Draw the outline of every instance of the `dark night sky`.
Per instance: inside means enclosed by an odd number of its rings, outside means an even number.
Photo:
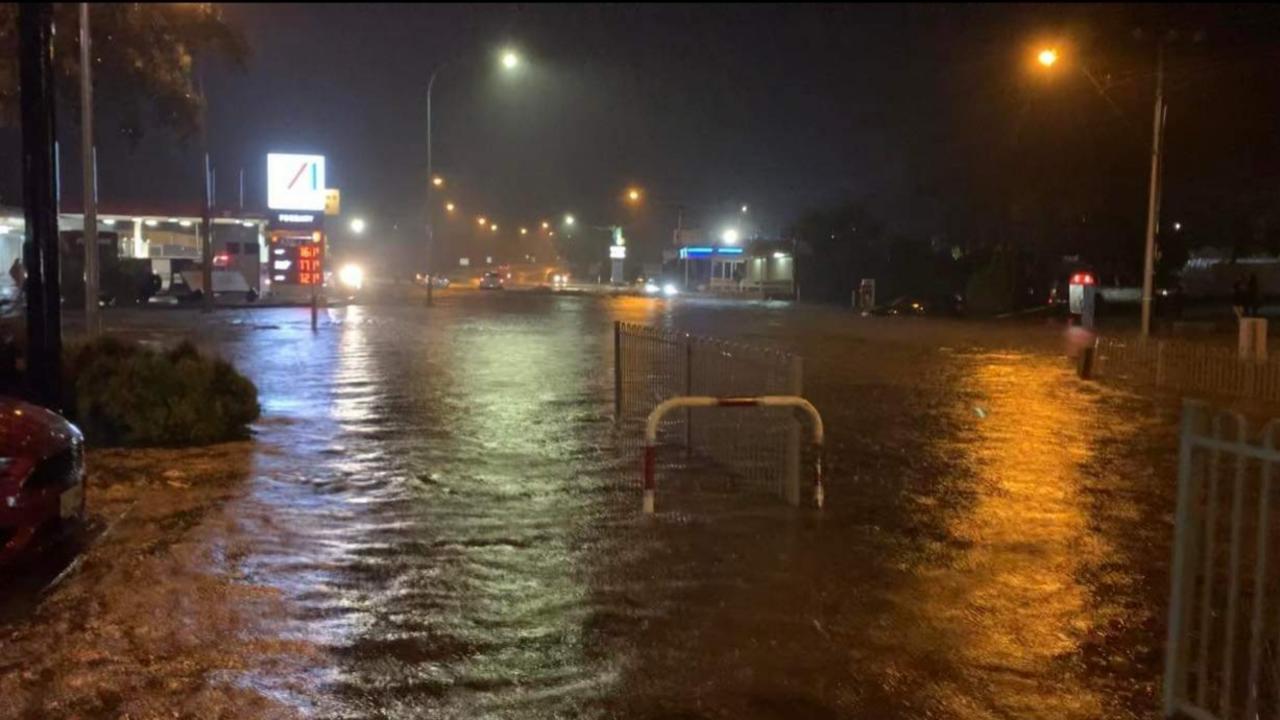
[[[382,232],[395,223],[404,241],[419,227],[425,168],[425,88],[432,66],[448,59],[435,92],[435,164],[468,217],[481,210],[508,229],[570,210],[589,223],[627,222],[641,241],[654,244],[670,230],[676,202],[689,206],[693,223],[718,228],[745,202],[752,207],[750,227],[775,234],[808,208],[839,199],[860,199],[897,230],[922,235],[944,232],[954,217],[976,211],[975,189],[1000,183],[1043,183],[1044,194],[1083,193],[1097,209],[1141,222],[1153,73],[1153,43],[1132,33],[1138,27],[1172,26],[1205,32],[1196,43],[1185,34],[1171,51],[1167,216],[1181,212],[1201,224],[1219,222],[1222,205],[1240,202],[1241,189],[1277,198],[1279,94],[1274,70],[1280,47],[1276,10],[1073,6],[860,6],[228,5],[225,15],[246,32],[255,53],[245,74],[218,65],[209,69],[210,135],[222,205],[234,202],[236,169],[246,168],[248,205],[262,205],[266,151],[321,152],[329,157],[329,185],[341,188],[345,213],[364,215]],[[199,195],[198,155],[162,130],[152,130],[133,151],[102,127],[101,196],[108,207],[193,205]],[[1121,109],[1115,114],[1078,71],[1048,79],[1031,75],[1028,53],[1042,37],[1080,54]],[[0,200],[13,203],[18,191],[17,134],[0,133]],[[495,52],[509,42],[528,60],[518,78],[497,73]],[[647,189],[647,207],[634,215],[618,199],[629,182]],[[67,125],[68,153],[75,156],[74,127]],[[75,178],[76,164],[69,158],[63,172]]]

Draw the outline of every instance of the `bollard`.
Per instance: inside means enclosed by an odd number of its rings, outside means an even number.
[[[311,296],[310,308],[311,322],[311,328],[313,331],[317,330],[318,324],[318,298],[317,293],[313,292]]]
[[[1091,344],[1084,347],[1081,354],[1078,370],[1079,378],[1086,380],[1091,380],[1094,376],[1097,351],[1096,344]]]
[[[426,288],[427,292],[426,299],[426,305],[430,307],[433,305],[433,280],[432,276],[429,272],[426,276]]]

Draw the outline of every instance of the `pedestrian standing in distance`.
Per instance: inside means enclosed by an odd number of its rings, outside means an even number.
[[[1232,283],[1232,308],[1233,312],[1238,319],[1243,317],[1245,313],[1245,307],[1246,301],[1244,288],[1241,281],[1238,279]]]
[[[1256,273],[1250,273],[1247,284],[1246,291],[1246,315],[1250,317],[1258,317],[1260,314],[1260,294],[1258,280]]]

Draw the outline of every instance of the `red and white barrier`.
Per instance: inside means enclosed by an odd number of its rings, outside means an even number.
[[[656,481],[656,450],[658,426],[663,416],[672,410],[686,408],[731,407],[789,407],[801,409],[811,418],[812,442],[816,450],[814,496],[816,506],[821,509],[824,503],[824,492],[822,466],[822,452],[824,441],[824,427],[822,419],[815,407],[806,399],[796,396],[722,397],[703,396],[678,396],[666,400],[657,405],[649,414],[646,425],[643,476],[643,512],[653,514],[655,507]]]

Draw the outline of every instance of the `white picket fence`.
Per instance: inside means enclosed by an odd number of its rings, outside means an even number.
[[[1234,348],[1192,342],[1133,338],[1123,339],[1099,337],[1096,342],[1097,356],[1094,372],[1098,377],[1210,396],[1251,398],[1280,402],[1280,359],[1270,359],[1266,361],[1240,360]]]
[[[1280,712],[1280,560],[1273,551],[1280,525],[1280,509],[1272,493],[1272,471],[1280,461],[1275,441],[1280,421],[1272,420],[1251,436],[1245,419],[1237,413],[1212,413],[1205,403],[1189,400],[1184,402],[1180,437],[1178,489],[1162,705],[1165,717],[1185,717],[1200,720],[1275,718]]]

